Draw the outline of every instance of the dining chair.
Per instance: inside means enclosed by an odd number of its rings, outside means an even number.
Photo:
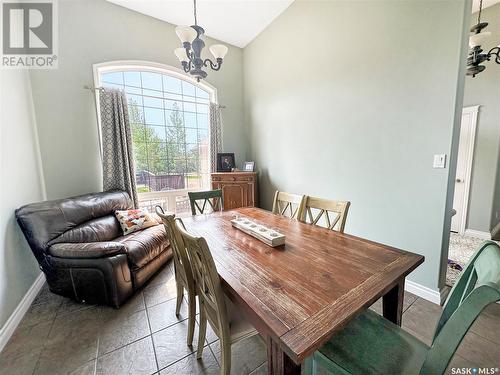
[[[192,346],[194,333],[196,309],[196,289],[189,258],[184,245],[183,240],[175,224],[176,221],[180,221],[182,219],[175,219],[175,214],[165,214],[161,206],[155,206],[156,213],[161,218],[171,245],[174,262],[174,270],[177,292],[176,307],[175,313],[178,317],[185,289],[187,291],[188,299],[188,326],[187,345]]]
[[[182,223],[176,223],[190,258],[200,307],[197,357],[199,360],[202,356],[206,334],[207,321],[221,342],[221,375],[229,375],[231,367],[231,344],[258,334],[252,325],[242,318],[242,314],[225,295],[221,286],[220,278],[206,240],[202,237],[193,236],[186,231]]]
[[[223,201],[222,190],[213,190],[209,191],[193,192],[188,192],[192,215],[197,215],[196,210],[197,208],[200,214],[205,213],[205,209],[209,207],[211,208],[213,212],[223,210]],[[203,201],[201,208],[197,201]]]
[[[343,330],[336,334],[306,362],[305,374],[316,374],[319,367],[335,374],[415,374],[426,375],[443,374],[460,343],[472,324],[485,307],[500,300],[500,247],[492,241],[484,242],[471,259],[450,293],[436,328],[432,343],[430,347],[396,325],[370,310],[365,311],[347,325]]]
[[[278,191],[276,191],[274,198],[272,212],[279,215],[285,216],[296,219],[302,215],[303,208],[305,201],[305,196]]]
[[[315,225],[319,225],[324,224],[328,229],[337,231],[343,233],[348,212],[350,205],[350,201],[340,201],[330,200],[308,196],[305,199],[304,207],[298,221]]]

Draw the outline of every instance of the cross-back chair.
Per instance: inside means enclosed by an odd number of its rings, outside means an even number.
[[[325,227],[331,230],[336,230],[339,232],[343,233],[348,212],[350,205],[350,201],[341,201],[329,200],[308,196],[305,198],[304,208],[299,219],[299,220],[303,222],[315,225],[319,225],[324,224]]]
[[[229,375],[231,366],[231,344],[257,334],[257,331],[246,321],[242,317],[242,315],[224,294],[216,267],[206,241],[203,237],[198,237],[190,235],[181,223],[177,221],[176,225],[185,245],[190,258],[200,306],[199,339],[197,354],[198,360],[202,357],[206,333],[207,321],[220,340],[221,348],[221,375]]]
[[[212,191],[192,192],[188,192],[192,215],[197,215],[197,209],[200,214],[204,214],[206,209],[211,208],[212,212],[219,211],[223,211],[223,201],[222,190],[210,190]],[[203,202],[200,208],[199,201],[203,201]]]
[[[413,374],[428,375],[443,374],[467,331],[485,307],[500,300],[500,248],[496,243],[490,241],[483,243],[471,259],[450,293],[437,326],[432,343],[430,347],[396,325],[370,310],[365,311],[352,321],[321,348],[306,363],[306,374],[316,374],[318,365],[334,374]]]
[[[175,214],[166,214],[160,205],[155,207],[156,213],[161,218],[163,223],[172,248],[174,263],[174,270],[177,290],[176,309],[176,316],[179,316],[181,304],[183,299],[184,289],[188,292],[188,328],[187,345],[192,346],[195,324],[196,306],[196,289],[189,258],[184,245],[182,237],[179,232],[175,223],[182,219],[175,219]]]
[[[275,192],[272,213],[292,218],[297,220],[302,214],[303,208],[305,201],[305,196],[303,195],[294,194],[278,191]]]

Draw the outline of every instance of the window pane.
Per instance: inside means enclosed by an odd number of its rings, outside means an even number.
[[[141,72],[142,86],[143,88],[147,89],[151,89],[155,90],[162,91],[162,80],[161,75],[157,73],[147,72]]]
[[[116,89],[123,90],[124,86],[119,84],[109,83],[103,82],[103,87]]]
[[[205,91],[200,88],[196,87],[196,97],[199,98],[209,99],[209,95],[208,92]]]
[[[174,94],[166,92],[164,92],[163,96],[165,97],[163,98],[175,100],[182,101],[182,95],[178,94]]]
[[[196,112],[196,105],[195,103],[185,102],[184,103],[184,111],[195,112]]]
[[[148,124],[147,128],[146,137],[147,137],[146,141],[149,143],[165,142],[166,140],[166,136],[165,127],[163,126],[149,126]]]
[[[124,77],[125,85],[133,86],[137,87],[141,87],[141,79],[140,72],[132,71],[128,71],[124,72]]]
[[[173,110],[177,109],[178,110],[182,108],[182,102],[181,100],[177,101],[173,100],[164,100],[164,103],[165,109]]]
[[[198,142],[204,142],[208,140],[208,130],[206,129],[198,129]]]
[[[144,123],[144,111],[142,106],[134,105],[129,105],[128,110],[130,123]]]
[[[145,107],[144,110],[145,120],[146,124],[153,125],[163,125],[165,124],[165,120],[164,111],[161,109],[153,108],[149,108]]]
[[[132,95],[128,94],[130,95],[126,95],[128,102],[131,105],[137,105],[141,106],[143,105],[142,96],[138,95]]]
[[[197,117],[197,122],[198,128],[204,129],[208,129],[208,116],[205,114],[198,114]]]
[[[184,112],[184,122],[186,127],[195,128],[197,127],[197,118],[195,113]]]
[[[196,111],[199,113],[206,114],[208,114],[208,105],[202,104],[198,104],[196,105],[197,109]]]
[[[159,99],[150,97],[148,96],[144,96],[143,98],[144,106],[150,107],[159,108],[163,109],[163,99]]]
[[[184,119],[183,114],[184,113],[179,110],[166,110],[165,112],[165,116],[167,121],[167,125],[169,126],[178,127],[183,127],[184,125]]]
[[[163,89],[165,92],[181,94],[182,93],[181,88],[181,81],[180,79],[163,75]]]
[[[184,96],[188,95],[189,96],[194,97],[196,94],[196,90],[194,85],[185,81],[182,81],[182,91]]]
[[[126,94],[142,94],[142,90],[141,89],[137,87],[125,86],[125,90]]]
[[[197,129],[190,128],[186,128],[186,143],[195,144],[197,143],[197,138],[198,140],[197,133]]]
[[[111,72],[109,73],[105,73],[101,75],[101,78],[102,82],[111,83],[122,85],[123,85],[123,72]]]

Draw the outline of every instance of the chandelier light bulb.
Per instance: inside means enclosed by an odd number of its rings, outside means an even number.
[[[185,49],[181,47],[180,48],[176,48],[174,51],[175,54],[181,63],[184,62],[188,62],[189,60]]]
[[[176,26],[175,31],[182,43],[190,43],[197,37],[197,33],[192,27],[188,26]]]
[[[224,58],[228,51],[228,48],[224,45],[220,44],[216,44],[211,46],[210,46],[209,50],[216,59],[219,58],[224,59]]]

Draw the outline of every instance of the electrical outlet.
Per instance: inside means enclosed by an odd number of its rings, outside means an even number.
[[[436,154],[434,155],[433,168],[445,168],[446,166],[446,154]]]

